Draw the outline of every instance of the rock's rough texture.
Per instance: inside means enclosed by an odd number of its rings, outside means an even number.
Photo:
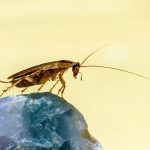
[[[95,139],[91,137],[87,129],[87,124],[84,119],[84,118],[80,112],[70,104],[63,99],[57,96],[50,93],[40,93],[33,94],[13,96],[0,99],[0,150],[102,150],[100,143],[95,140]]]

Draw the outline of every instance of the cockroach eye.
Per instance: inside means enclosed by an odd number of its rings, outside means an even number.
[[[79,74],[80,64],[78,63],[76,63],[72,68],[74,78],[77,78],[78,72]]]

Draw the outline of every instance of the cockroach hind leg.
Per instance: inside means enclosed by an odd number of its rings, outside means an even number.
[[[0,96],[0,97],[9,90],[11,90],[9,89],[13,87],[13,85],[12,85],[8,87],[4,90],[3,91]]]
[[[38,89],[37,93],[42,89],[47,82],[48,80],[49,82],[49,78],[46,78],[42,84]]]
[[[44,85],[43,83],[38,89],[37,92],[38,94],[40,92]]]
[[[2,90],[2,94],[1,92],[0,97],[4,96],[3,95],[6,91],[7,90]]]
[[[21,89],[21,94],[22,94],[29,88],[28,87],[24,88],[22,91]]]

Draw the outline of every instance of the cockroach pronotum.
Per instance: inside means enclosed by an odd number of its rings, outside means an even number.
[[[36,85],[41,85],[38,89],[38,93],[46,83],[48,81],[55,81],[56,79],[56,82],[52,87],[50,90],[50,93],[58,83],[60,81],[62,85],[60,89],[58,91],[57,96],[60,92],[62,97],[66,86],[66,83],[63,77],[63,74],[70,68],[72,68],[73,76],[76,79],[79,73],[80,68],[89,67],[98,67],[103,68],[116,70],[132,74],[146,79],[150,80],[150,78],[144,76],[139,74],[122,69],[111,67],[96,65],[83,65],[87,59],[91,56],[97,51],[103,48],[104,46],[100,48],[99,48],[94,51],[84,59],[81,63],[68,60],[63,60],[50,62],[38,65],[24,70],[14,74],[7,78],[11,80],[7,82],[3,81],[0,81],[2,83],[11,83],[11,86],[7,87],[2,93],[0,96],[1,96],[10,89],[14,86],[18,87],[19,88],[24,88],[22,91],[22,93],[26,91],[28,87]],[[81,81],[82,79],[82,73],[81,75]]]

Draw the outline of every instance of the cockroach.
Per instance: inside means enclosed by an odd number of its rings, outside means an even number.
[[[58,83],[60,81],[62,85],[60,89],[58,91],[57,96],[60,92],[62,97],[66,86],[66,83],[63,77],[64,73],[70,68],[72,68],[73,76],[76,79],[79,73],[80,68],[89,67],[97,67],[109,69],[116,70],[132,74],[146,79],[150,80],[150,78],[144,76],[133,72],[118,68],[104,66],[96,65],[83,65],[88,58],[92,56],[95,52],[103,48],[104,48],[104,46],[99,48],[94,51],[84,59],[81,63],[68,60],[63,60],[50,62],[38,65],[24,70],[16,73],[6,78],[11,80],[7,82],[3,81],[0,81],[2,83],[11,83],[11,86],[8,87],[4,90],[0,96],[1,96],[14,86],[18,88],[23,88],[22,93],[26,91],[28,87],[36,85],[42,85],[38,88],[38,92],[41,90],[48,80],[49,81],[55,81],[56,79],[56,83],[51,87],[50,92],[51,92]],[[81,75],[81,81],[82,79],[82,73]]]

